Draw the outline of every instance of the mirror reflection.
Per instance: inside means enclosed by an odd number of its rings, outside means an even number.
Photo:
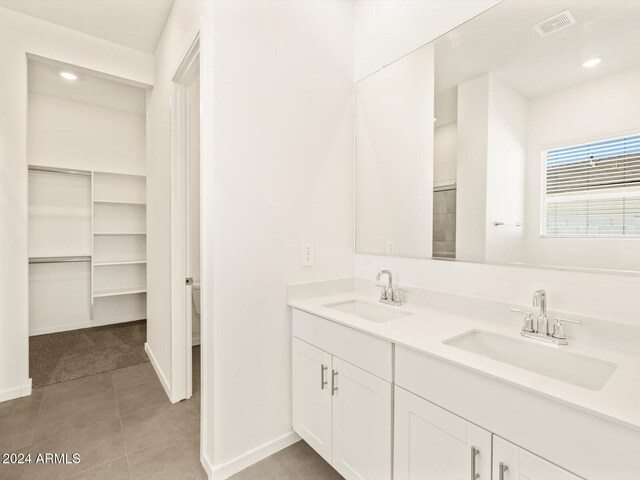
[[[388,233],[389,225],[384,226],[385,234],[395,240],[408,236],[430,245],[428,256],[417,247],[408,253],[392,251],[386,254],[553,267],[640,271],[640,55],[636,46],[640,44],[640,2],[628,1],[506,1],[432,42],[435,66],[432,154],[423,156],[422,164],[432,165],[432,176],[420,174],[396,149],[392,168],[433,194],[420,204],[402,205],[432,220],[431,238],[424,240],[421,227]],[[370,237],[366,230],[357,230],[357,251],[384,254],[382,238],[362,248]],[[357,143],[357,168],[375,168],[363,154],[360,138]],[[357,197],[356,215],[359,219],[368,199]],[[357,187],[364,195],[367,178],[356,174]],[[430,132],[409,143],[432,140]],[[358,123],[361,119],[361,98],[358,84]],[[404,130],[402,125],[395,124],[395,132]],[[388,137],[387,131],[380,131],[378,137]]]

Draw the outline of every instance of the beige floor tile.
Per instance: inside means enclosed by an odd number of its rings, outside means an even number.
[[[35,429],[37,426],[37,422],[34,428],[16,432],[8,435],[4,435],[0,437],[0,453],[9,452],[15,452],[23,448],[30,446],[33,441]]]
[[[100,393],[105,393],[113,390],[113,385],[110,372],[94,375],[52,385],[42,388],[43,392],[42,409],[63,402],[78,400],[93,396]]]
[[[0,403],[0,418],[7,416],[13,416],[40,410],[43,394],[42,389],[35,389],[30,396],[18,398]]]
[[[12,465],[0,464],[0,479],[5,480],[23,480],[26,469],[26,465]]]
[[[132,480],[199,480],[208,478],[200,463],[199,444],[199,437],[194,435],[174,437],[129,455],[129,461]]]
[[[190,435],[195,438],[199,438],[199,429],[200,419],[196,411],[186,402],[181,402],[168,407],[158,407],[141,410],[133,414],[121,417],[122,426],[126,449],[128,454],[152,445],[165,438],[171,438],[178,435]]]
[[[14,449],[25,445],[25,439],[32,439],[35,431],[39,412],[37,410],[17,415],[7,416],[0,418],[0,439],[5,448]]]
[[[59,435],[84,428],[94,424],[118,418],[118,409],[114,391],[107,392],[80,399],[48,405],[40,411],[35,430],[35,441]]]
[[[73,476],[67,478],[70,480],[130,480],[130,474],[128,465],[128,461],[126,457],[120,457],[120,458]]]
[[[124,443],[119,419],[109,421],[97,424],[66,434],[34,442],[30,450],[34,458],[40,453],[65,453],[70,456],[75,453],[80,454],[80,463],[76,465],[58,464],[32,464],[27,467],[25,480],[36,479],[54,480],[67,477],[107,463],[125,455]]]
[[[157,376],[150,362],[141,364],[116,370],[111,372],[115,390],[121,390],[125,388],[129,388],[140,384],[152,381],[157,381]]]
[[[339,480],[343,478],[305,442],[301,441],[255,464],[230,478],[232,480],[297,480],[301,479],[318,480]]]
[[[169,407],[171,403],[158,379],[121,390],[117,390],[116,394],[120,415],[125,416],[147,408],[158,407]]]

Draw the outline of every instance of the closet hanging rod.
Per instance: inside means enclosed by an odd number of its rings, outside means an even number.
[[[55,167],[40,166],[34,165],[29,165],[29,170],[34,171],[41,171],[45,172],[65,174],[74,175],[91,176],[91,172],[89,171],[71,169]]]
[[[87,262],[91,261],[91,256],[64,256],[60,257],[29,257],[29,264],[54,263],[59,263],[82,262]]]

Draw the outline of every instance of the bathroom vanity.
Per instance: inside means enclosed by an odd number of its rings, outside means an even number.
[[[346,479],[421,479],[568,480],[584,478],[591,480],[629,480],[639,478],[636,462],[640,447],[640,413],[636,386],[640,373],[640,358],[572,341],[562,347],[522,337],[517,328],[419,305],[387,306],[369,295],[350,293],[293,301],[292,373],[293,377],[293,429]]]

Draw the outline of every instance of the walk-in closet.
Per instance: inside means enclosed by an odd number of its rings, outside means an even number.
[[[34,388],[148,361],[144,348],[146,331],[146,92],[143,88],[79,68],[40,58],[30,58],[28,62],[28,118],[27,147],[29,183],[29,305],[30,371]]]

